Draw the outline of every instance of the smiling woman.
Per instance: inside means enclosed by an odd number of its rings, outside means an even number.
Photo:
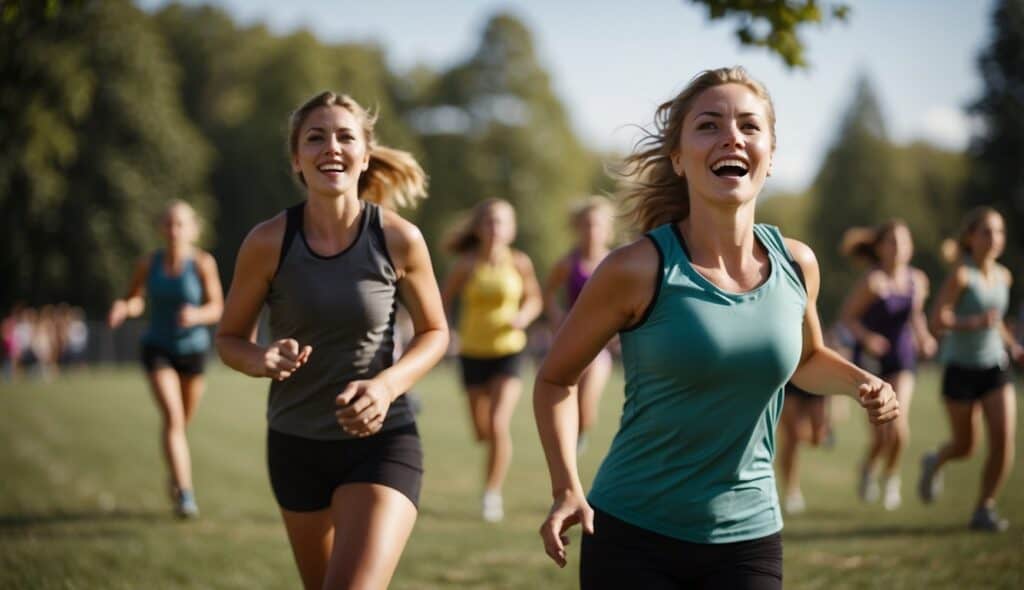
[[[534,396],[535,413],[552,480],[554,503],[541,531],[546,551],[560,566],[566,564],[565,529],[579,522],[584,526],[580,576],[582,588],[782,588],[781,518],[773,474],[774,434],[782,405],[783,387],[788,380],[811,392],[849,395],[863,404],[872,422],[887,422],[898,416],[898,405],[890,385],[849,363],[824,346],[815,304],[819,286],[818,264],[807,245],[783,237],[777,228],[753,223],[756,200],[771,169],[775,145],[774,112],[766,90],[740,67],[703,71],[678,96],[658,107],[654,129],[627,160],[626,172],[633,180],[624,195],[645,237],[611,253],[588,280],[564,322],[537,377]],[[625,406],[620,428],[586,498],[578,475],[574,453],[579,419],[576,386],[582,372],[615,333],[620,335],[625,378]]]
[[[409,205],[424,196],[425,176],[410,154],[376,145],[373,133],[375,118],[347,96],[324,91],[294,112],[288,142],[290,166],[306,193],[307,200],[256,226],[242,244],[216,345],[225,363],[247,375],[272,378],[268,408],[267,457],[271,481],[305,588],[387,587],[415,521],[422,476],[422,454],[417,430],[405,392],[440,359],[448,343],[447,326],[426,245],[417,228],[382,205]],[[394,311],[401,300],[413,321],[414,336],[399,361],[394,361]],[[263,305],[268,306],[272,343],[266,348],[255,344],[256,321]]]

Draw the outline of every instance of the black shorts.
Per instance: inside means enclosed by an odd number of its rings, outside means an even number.
[[[463,383],[466,388],[485,385],[493,378],[499,376],[520,377],[521,353],[516,353],[511,355],[491,358],[481,358],[460,356]]]
[[[802,400],[813,401],[823,401],[824,397],[820,394],[812,393],[802,389],[789,382],[787,382],[785,386],[785,394]]]
[[[947,365],[944,371],[942,381],[942,394],[947,400],[962,402],[972,402],[980,400],[987,394],[1002,387],[1011,381],[1011,375],[1008,369],[998,366],[986,368],[969,368],[952,365]]]
[[[329,507],[335,489],[344,484],[357,483],[373,483],[393,488],[409,498],[417,506],[422,483],[423,465],[422,449],[416,425],[413,423],[365,438],[340,440],[315,440],[268,430],[267,441],[267,460],[271,484],[278,504],[286,510],[297,512],[318,511]]]
[[[631,588],[648,590],[687,589],[716,589],[782,590],[783,552],[781,533],[776,533],[759,539],[723,544],[701,544],[686,542],[626,523],[599,510],[595,510],[593,535],[583,534],[580,564],[580,589],[595,590]]]
[[[159,368],[170,367],[180,375],[200,375],[205,371],[206,353],[175,354],[153,345],[143,344],[141,354],[141,360],[146,372],[152,372]]]

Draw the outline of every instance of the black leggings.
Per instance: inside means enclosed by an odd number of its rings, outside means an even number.
[[[629,588],[637,590],[718,589],[757,590],[782,590],[782,539],[779,533],[753,540],[722,544],[701,544],[686,542],[631,525],[595,509],[595,535],[584,534],[581,551],[580,590],[596,590]]]

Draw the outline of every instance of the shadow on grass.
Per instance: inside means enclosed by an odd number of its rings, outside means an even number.
[[[827,540],[857,540],[887,538],[941,537],[953,535],[961,535],[969,532],[966,526],[961,524],[937,524],[935,525],[901,525],[867,526],[844,528],[829,530],[784,530],[783,535],[784,541],[800,542],[809,542]]]

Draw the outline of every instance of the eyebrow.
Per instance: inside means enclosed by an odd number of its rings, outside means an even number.
[[[722,114],[718,112],[712,111],[706,111],[700,113],[696,115],[697,117],[704,116],[708,116],[717,118],[721,118]],[[743,112],[738,115],[740,118],[747,117],[758,117],[759,115],[753,112]]]
[[[314,131],[322,133],[326,132],[324,128],[318,126],[314,126],[306,129],[307,134]],[[340,127],[335,130],[338,131],[343,131],[353,133],[353,130],[347,127]]]

